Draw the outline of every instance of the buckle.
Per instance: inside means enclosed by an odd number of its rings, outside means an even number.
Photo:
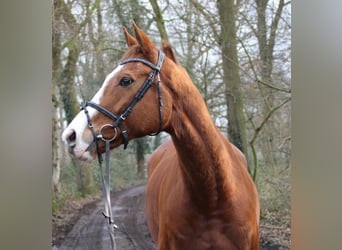
[[[99,130],[99,135],[96,137],[103,140],[104,141],[109,141],[109,142],[114,140],[117,136],[117,128],[115,127],[111,124],[105,124],[101,126]],[[114,132],[114,136],[111,138],[105,138],[103,135],[102,130],[107,127],[109,127],[113,128]]]

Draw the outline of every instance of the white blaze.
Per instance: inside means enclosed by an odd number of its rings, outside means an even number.
[[[84,131],[88,124],[86,116],[82,109],[75,117],[65,130],[64,130],[62,134],[62,138],[65,143],[68,143],[68,138],[71,134],[73,130],[76,134],[76,139],[74,143],[75,147],[74,148],[74,152],[77,158],[89,159],[91,158],[90,153],[85,151],[88,147],[91,142],[85,142],[82,137]],[[114,69],[106,78],[102,86],[101,87],[91,100],[93,103],[99,104],[102,97],[105,89],[108,84],[113,77],[122,69],[123,65],[120,65]],[[88,106],[88,109],[90,120],[98,111]],[[87,155],[84,155],[85,152]]]

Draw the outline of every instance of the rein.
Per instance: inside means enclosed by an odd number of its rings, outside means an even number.
[[[114,232],[117,227],[114,223],[112,212],[110,194],[110,165],[109,161],[110,157],[110,143],[116,139],[117,135],[117,127],[119,127],[124,145],[124,149],[126,149],[128,144],[128,131],[123,127],[123,122],[128,116],[136,104],[141,100],[153,83],[155,77],[157,74],[157,85],[159,109],[159,114],[160,122],[158,131],[150,135],[156,135],[160,133],[163,125],[162,106],[163,107],[160,83],[160,72],[163,62],[165,56],[163,52],[158,51],[158,60],[156,65],[155,65],[148,61],[140,58],[132,58],[121,61],[118,65],[123,65],[128,63],[139,62],[151,67],[152,71],[135,95],[133,100],[129,104],[120,115],[116,115],[107,109],[96,103],[89,101],[82,105],[80,109],[84,111],[87,118],[87,122],[93,136],[98,158],[102,182],[102,189],[105,208],[105,212],[101,212],[107,220],[108,218],[108,226],[110,234],[112,249],[116,250],[116,248]],[[88,112],[87,107],[91,107],[95,109],[113,120],[113,124],[105,124],[100,127],[98,135],[95,131],[90,117]],[[103,140],[105,143],[105,162],[106,166],[105,173],[105,177],[103,174],[103,169],[102,165],[103,161],[102,155],[99,150],[99,140]],[[105,138],[102,134],[102,130],[107,127],[111,127],[114,131],[114,136],[111,138]]]

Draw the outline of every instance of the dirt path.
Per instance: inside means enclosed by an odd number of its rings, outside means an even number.
[[[156,249],[155,245],[152,241],[145,221],[144,210],[145,198],[144,194],[145,190],[145,185],[140,185],[128,189],[113,193],[111,197],[112,201],[113,213],[115,223],[118,227],[115,234],[117,247],[118,250],[152,250]],[[83,214],[77,217],[77,221],[71,230],[60,244],[53,246],[52,250],[101,250],[110,249],[110,240],[108,231],[106,221],[101,213],[103,210],[103,205],[102,201],[97,201],[88,206],[90,207],[81,213]],[[290,249],[289,246],[271,243],[273,241],[262,236],[261,241],[261,246],[260,250],[273,250]],[[268,235],[266,231],[262,235]]]
[[[144,197],[145,185],[140,185],[135,187],[114,193],[111,196],[114,220],[118,228],[115,232],[115,234],[117,249],[134,250],[141,249],[143,250],[156,249],[150,237],[144,215]],[[106,249],[110,249],[111,245],[107,226],[107,222],[102,215],[103,207],[103,202],[99,200],[91,213],[86,213],[80,217],[72,229],[65,238],[60,246],[56,246],[52,249],[65,250],[83,250],[90,249],[95,250]]]

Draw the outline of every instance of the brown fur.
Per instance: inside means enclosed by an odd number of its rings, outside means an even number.
[[[259,208],[258,195],[254,184],[247,171],[246,161],[242,153],[225,138],[212,121],[206,106],[200,94],[191,81],[184,68],[179,65],[171,47],[167,42],[163,42],[163,50],[166,55],[161,71],[161,79],[162,83],[164,130],[171,135],[171,140],[164,142],[150,157],[148,165],[148,173],[149,177],[146,193],[146,218],[152,237],[158,246],[158,250],[175,249],[179,250],[230,249],[259,250],[258,230],[259,218]],[[105,89],[106,94],[100,104],[118,114],[133,97],[136,92],[152,69],[140,63],[129,63],[115,79],[111,79],[111,84]],[[147,135],[158,130],[159,124],[159,116],[157,95],[155,84],[137,105],[124,123],[130,139]],[[156,64],[157,58],[157,49],[147,36],[133,22],[136,38],[132,37],[124,28],[124,32],[129,49],[122,58],[141,57]],[[118,86],[117,81],[124,76],[129,76],[136,81],[133,85],[125,88]],[[109,120],[104,115],[98,114],[93,121],[95,129]],[[119,138],[110,146],[113,148],[119,146],[121,142]]]

